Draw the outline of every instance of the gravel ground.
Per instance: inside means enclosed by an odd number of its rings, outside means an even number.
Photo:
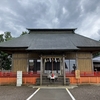
[[[36,89],[31,87],[23,86],[19,87],[13,86],[0,86],[0,100],[26,100]]]
[[[69,89],[72,94],[75,98],[77,100],[100,100],[100,86],[92,85],[83,85],[85,86],[80,86],[78,87],[73,89]]]
[[[0,100],[25,100],[38,88],[34,88],[26,86],[17,87],[15,86],[0,86]],[[75,88],[71,89],[69,89],[69,90],[75,98],[77,100],[100,100],[100,84],[99,86],[93,85],[82,85],[84,86],[79,86]],[[31,100],[39,100],[39,99],[43,100],[47,100],[48,97],[48,100],[63,100],[68,99],[66,100],[71,100],[71,99],[66,90],[64,89],[40,89],[35,96],[33,96]]]
[[[46,89],[41,89],[30,99],[33,100],[72,100],[68,93],[67,93],[66,89],[51,89],[53,88],[49,89],[48,88]]]

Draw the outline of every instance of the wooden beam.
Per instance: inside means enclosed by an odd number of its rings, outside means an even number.
[[[40,85],[42,85],[42,73],[43,67],[42,69],[43,61],[42,62],[43,59],[41,55],[41,59],[40,70]]]
[[[11,71],[15,70],[14,69],[14,58],[12,53],[12,64]]]
[[[78,69],[78,61],[77,52],[76,55],[76,69]]]
[[[92,71],[94,71],[93,60],[92,62],[93,56],[91,53],[91,61],[92,69],[91,67]]]
[[[29,56],[27,52],[27,72],[29,72]]]
[[[46,55],[42,56],[42,58],[61,58],[63,56],[61,55]]]

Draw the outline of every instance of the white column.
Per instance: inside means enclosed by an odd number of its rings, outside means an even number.
[[[65,57],[63,55],[63,69],[64,81],[64,85],[66,85],[66,80],[65,69],[65,64],[64,60],[65,62]]]

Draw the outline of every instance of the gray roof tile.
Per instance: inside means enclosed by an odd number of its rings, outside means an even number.
[[[43,32],[45,31],[40,32],[42,31],[36,32],[37,31],[33,32],[29,32],[32,34],[27,34],[14,39],[10,40],[6,42],[0,43],[0,48],[5,47],[14,47],[12,48],[21,47],[27,47],[27,50],[75,50],[80,48],[78,47],[100,47],[100,42],[94,40],[83,36],[77,34],[73,34],[73,32],[68,31],[64,30],[66,31],[58,31],[57,29],[57,33],[55,30],[55,32],[48,30],[50,31],[47,31]],[[51,34],[52,33],[54,34]]]

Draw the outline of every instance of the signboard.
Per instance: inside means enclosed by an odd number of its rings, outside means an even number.
[[[17,71],[17,82],[16,86],[21,86],[22,84],[22,71]]]
[[[75,75],[76,79],[79,79],[80,77],[80,70],[75,70]]]

